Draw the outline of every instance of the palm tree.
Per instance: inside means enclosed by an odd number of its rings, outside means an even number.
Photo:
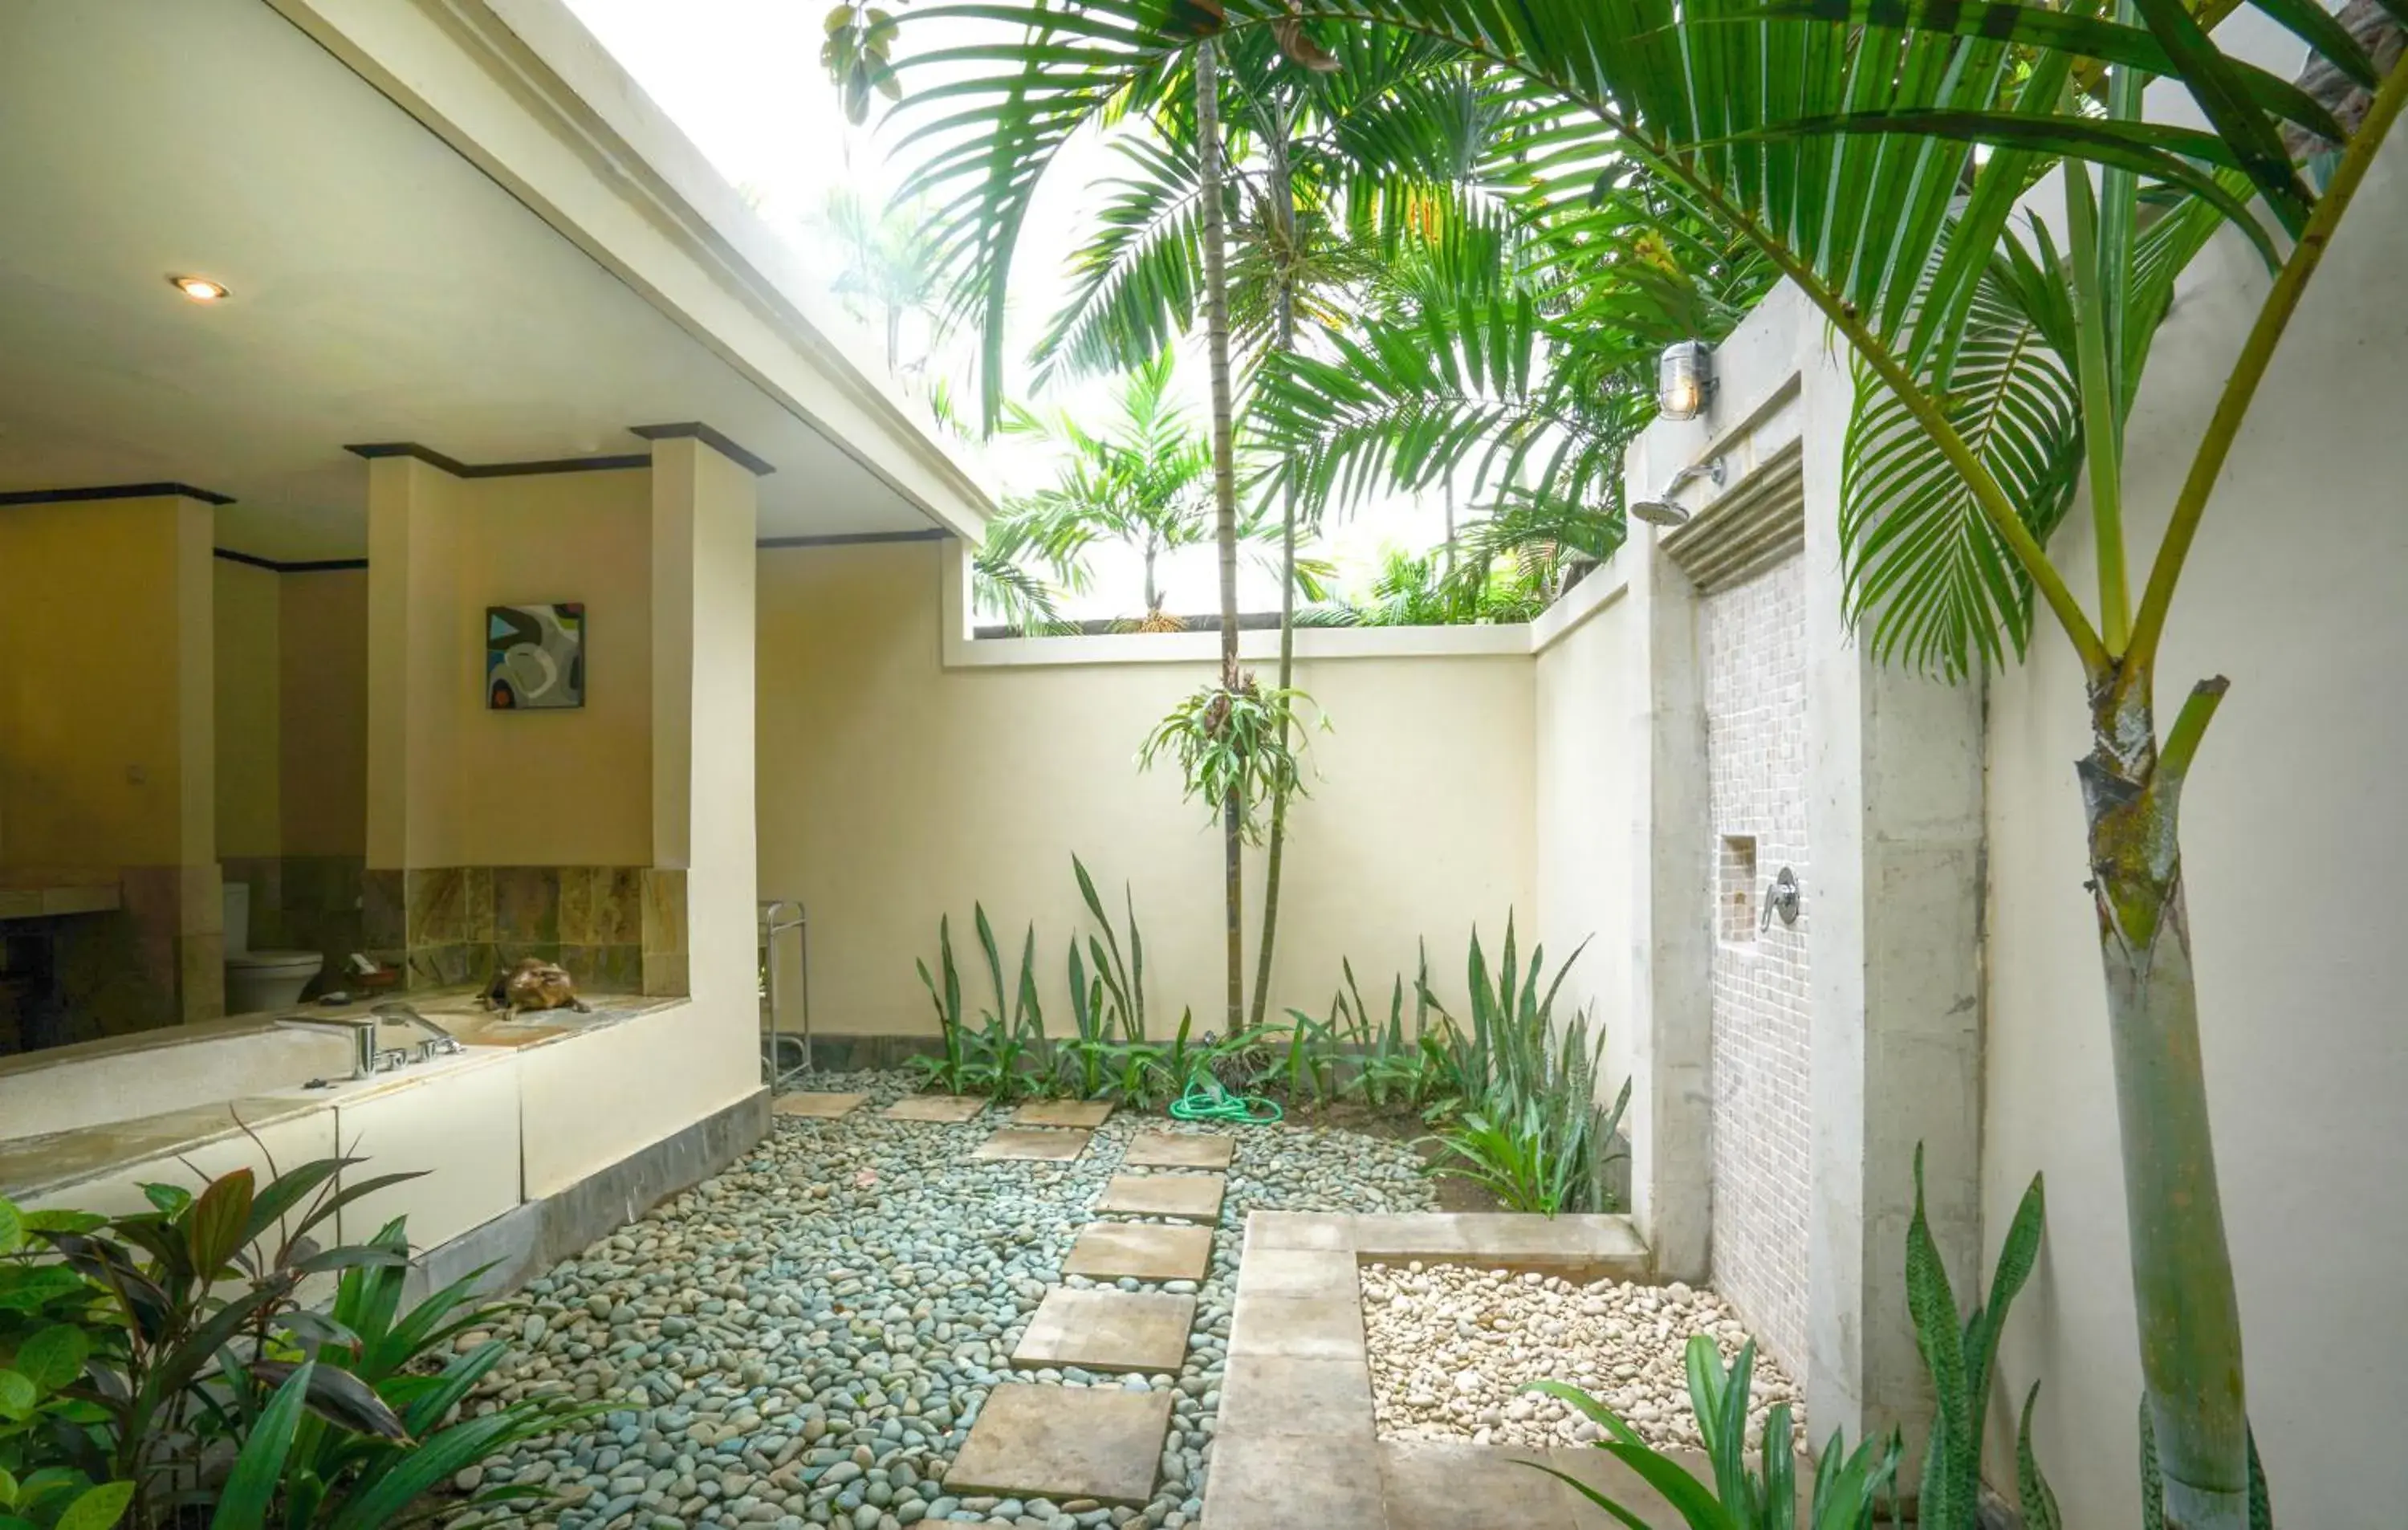
[[[1226,698],[1248,687],[1238,659],[1237,575],[1240,518],[1236,505],[1235,403],[1226,241],[1231,185],[1222,114],[1223,45],[1203,35],[1218,17],[1200,13],[1185,46],[1167,50],[1154,65],[1126,79],[1113,99],[1083,98],[1062,119],[1045,109],[1042,74],[1010,59],[1010,46],[983,43],[937,50],[910,62],[920,67],[1004,64],[996,74],[944,84],[920,99],[949,103],[948,115],[924,122],[911,137],[939,139],[934,154],[906,185],[907,193],[961,187],[940,204],[929,247],[958,271],[957,311],[975,319],[984,342],[982,374],[988,420],[1000,417],[1005,296],[1028,198],[1062,142],[1057,127],[1098,124],[1133,113],[1149,118],[1194,172],[1192,241],[1193,261],[1182,279],[1184,321],[1201,320],[1211,374],[1212,487],[1222,572],[1222,691]],[[852,101],[866,103],[865,78],[889,79],[890,20],[856,5],[829,17],[830,51],[823,57]],[[1222,804],[1228,962],[1228,1029],[1245,1025],[1241,853],[1250,811],[1233,791]],[[1292,338],[1297,306],[1294,293],[1308,245],[1294,216],[1295,198],[1283,188],[1256,200],[1281,252],[1265,265],[1280,289],[1261,306],[1273,328]],[[1247,70],[1232,79],[1233,97],[1259,121],[1277,58],[1324,71],[1333,63],[1296,29],[1275,29],[1242,57]],[[1300,580],[1292,515],[1283,527],[1281,683],[1261,694],[1281,715],[1272,736],[1283,751],[1291,747],[1293,592]],[[1291,769],[1264,772],[1275,794],[1270,898],[1267,900],[1266,972]],[[1016,104],[1004,115],[962,101],[992,94]],[[1157,328],[1132,360],[1158,354],[1171,332]],[[1033,139],[1016,112],[1033,106],[1044,122]],[[1269,136],[1276,174],[1289,141],[1281,128]],[[1182,714],[1208,719],[1232,715],[1227,707],[1183,709]],[[990,21],[965,9],[950,19]],[[1247,325],[1251,307],[1240,304],[1237,322]]]
[[[1462,226],[1495,198],[1472,178],[1502,113],[1447,50],[1402,34],[1367,34],[1332,51],[1257,32],[1231,39],[1224,60],[1233,122],[1226,211],[1237,233],[1227,306],[1241,374],[1252,375],[1268,357],[1295,355],[1312,336],[1335,332],[1413,243]],[[1152,131],[1114,140],[1126,172],[1114,180],[1094,233],[1073,256],[1074,290],[1034,351],[1040,373],[1126,369],[1196,324],[1205,266],[1203,160],[1190,98],[1172,92],[1159,97],[1148,119]],[[1292,774],[1279,773],[1273,789],[1255,978],[1247,1022],[1262,1024],[1275,952]],[[1312,581],[1298,564],[1298,503],[1294,484],[1270,480],[1281,508],[1283,610],[1275,697],[1294,696],[1295,593]],[[1293,718],[1277,728],[1283,744],[1294,740]]]
[[[1845,514],[1853,608],[1879,651],[1954,673],[2023,651],[2042,610],[2084,665],[2094,744],[2082,776],[2114,1064],[2148,1433],[2162,1475],[2163,1523],[2179,1530],[2243,1530],[2264,1494],[2249,1444],[2239,1312],[2214,1164],[2179,851],[2180,791],[2227,686],[2219,678],[2196,684],[2161,733],[2155,698],[2158,643],[2214,486],[2289,321],[2408,94],[2408,70],[2377,71],[2366,47],[2319,8],[2259,0],[2267,14],[2305,39],[2332,81],[2354,93],[2345,128],[2328,101],[2220,53],[2184,0],[2121,0],[2115,20],[2015,6],[1833,5],[1829,0],[1529,0],[1510,8],[1469,0],[1196,0],[1175,9],[1187,32],[1392,29],[1440,41],[1492,68],[1540,123],[1523,163],[1531,196],[1575,232],[1596,186],[1633,166],[1683,206],[1754,249],[1820,310],[1861,370]],[[2258,246],[2274,275],[2134,602],[2121,510],[2124,424],[2173,277],[2221,216]],[[1159,31],[1159,7],[1138,0],[969,7],[1025,28],[1019,73],[977,108],[988,166],[959,215],[995,234],[1025,201],[1018,186],[1080,125],[1189,42]],[[2086,608],[2045,548],[2074,484],[2069,460],[2088,472],[2098,591]],[[2009,234],[2010,214],[2042,172],[2067,168],[2068,248]],[[1961,1523],[1974,1487],[1978,1450],[1932,1451],[1922,1510],[1930,1523]],[[2149,76],[2181,80],[2211,130],[2143,122],[2140,89]],[[2286,128],[2332,145],[2321,193],[2299,175]],[[2174,209],[2146,220],[2143,189]],[[1971,1422],[1942,1418],[1956,1445]]]
[[[901,372],[901,326],[905,314],[929,310],[938,295],[941,274],[921,232],[925,210],[913,207],[891,205],[876,211],[858,191],[838,187],[828,192],[822,220],[844,251],[845,264],[833,291],[882,322],[885,355],[889,372]]]
[[[1022,407],[1010,410],[1006,430],[1053,442],[1065,452],[1054,484],[1007,503],[1006,515],[996,522],[1061,569],[1082,568],[1084,551],[1096,542],[1126,545],[1140,553],[1146,628],[1175,628],[1177,620],[1165,614],[1158,568],[1164,555],[1212,540],[1219,535],[1211,482],[1213,468],[1211,445],[1173,393],[1173,353],[1167,351],[1137,368],[1115,393],[1117,415],[1103,432],[1090,432],[1064,413],[1046,418]],[[1240,541],[1261,542],[1277,532],[1258,515],[1241,517],[1236,528]]]

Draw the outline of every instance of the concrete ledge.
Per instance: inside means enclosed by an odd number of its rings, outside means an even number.
[[[1474,1263],[1489,1267],[1553,1275],[1582,1283],[1600,1279],[1643,1281],[1654,1280],[1653,1260],[1627,1216],[1617,1214],[1564,1215],[1553,1219],[1517,1213],[1420,1213],[1380,1215],[1338,1215],[1258,1211],[1249,1217],[1240,1284],[1255,1268],[1256,1251],[1340,1251],[1356,1261]],[[1283,1262],[1269,1259],[1263,1264],[1266,1277]]]
[[[1613,1523],[1557,1480],[1520,1464],[1540,1455],[1640,1510],[1670,1512],[1637,1476],[1600,1451],[1551,1451],[1378,1438],[1356,1269],[1363,1260],[1464,1263],[1573,1279],[1652,1280],[1652,1260],[1627,1216],[1420,1213],[1363,1215],[1257,1211],[1249,1216],[1235,1299],[1222,1406],[1202,1512],[1202,1530],[1287,1530],[1308,1524],[1367,1530],[1619,1530]]]
[[[643,1212],[720,1171],[762,1140],[770,1127],[770,1094],[764,1089],[542,1199],[526,1202],[415,1258],[409,1267],[403,1299],[412,1303],[487,1265],[479,1288],[488,1293],[509,1291],[637,1219]]]

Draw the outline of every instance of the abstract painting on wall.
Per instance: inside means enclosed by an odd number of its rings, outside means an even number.
[[[582,708],[585,689],[584,658],[585,613],[581,602],[538,605],[489,607],[487,612],[487,697],[489,709],[552,709]]]

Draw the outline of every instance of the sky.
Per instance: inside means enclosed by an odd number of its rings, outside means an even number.
[[[716,167],[803,256],[813,276],[832,286],[842,267],[842,252],[815,222],[831,192],[848,188],[881,206],[903,176],[903,156],[888,152],[903,135],[876,111],[862,128],[847,122],[819,62],[824,7],[785,0],[566,0],[569,7]],[[1098,183],[1113,174],[1116,157],[1101,140],[1070,145],[1039,187],[1015,265],[1007,350],[1016,365],[1068,290],[1068,264]],[[1384,545],[1425,550],[1442,536],[1443,512],[1433,494],[1426,506],[1402,498],[1368,508],[1327,529],[1320,551],[1339,565],[1343,584],[1362,595]],[[1094,561],[1095,586],[1064,607],[1072,617],[1130,616],[1142,608],[1139,559],[1100,552]],[[1007,438],[987,443],[973,452],[991,492],[1000,495],[1040,488],[1053,478],[1053,458],[1043,448]],[[1209,545],[1171,557],[1161,570],[1168,609],[1189,614],[1217,609],[1216,561]],[[1068,385],[1031,400],[1042,408],[1065,408],[1090,423],[1111,408],[1111,383],[1098,380]],[[957,399],[975,399],[966,336],[938,342],[929,370],[952,375]],[[1202,347],[1182,356],[1178,375],[1200,430],[1207,418]],[[1249,610],[1276,608],[1277,576],[1251,570],[1241,577],[1240,601]],[[857,355],[867,365],[883,365],[883,341],[864,327]],[[913,28],[905,6],[904,49],[927,47],[939,22]],[[924,325],[906,322],[905,361],[930,349]],[[1021,365],[1010,392],[1026,397],[1027,369]]]

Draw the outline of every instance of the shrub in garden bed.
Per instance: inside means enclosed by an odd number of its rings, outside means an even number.
[[[403,1309],[408,1239],[398,1218],[365,1244],[322,1246],[313,1237],[341,1208],[415,1174],[337,1179],[357,1158],[312,1161],[259,1186],[248,1167],[213,1180],[196,1195],[174,1185],[145,1186],[151,1209],[114,1219],[67,1210],[24,1212],[0,1198],[0,1526],[36,1530],[168,1530],[173,1527],[373,1530],[535,1493],[501,1486],[439,1502],[432,1495],[463,1468],[579,1413],[564,1400],[532,1399],[465,1416],[466,1394],[508,1352],[501,1340],[451,1353],[459,1335],[493,1322],[494,1308],[472,1298],[473,1276]],[[305,1282],[334,1277],[332,1302],[321,1308],[303,1301]]]
[[[986,1095],[1000,1104],[1029,1096],[1115,1097],[1135,1109],[1165,1106],[1195,1088],[1261,1093],[1294,1108],[1350,1101],[1432,1126],[1433,1171],[1482,1184],[1509,1208],[1552,1214],[1612,1208],[1607,1177],[1629,1084],[1608,1108],[1595,1100],[1598,1042],[1584,1011],[1557,1022],[1555,1003],[1578,951],[1542,989],[1543,947],[1521,967],[1512,919],[1493,974],[1475,930],[1468,957],[1469,1012],[1459,1023],[1432,994],[1426,951],[1412,983],[1395,979],[1383,1019],[1367,1004],[1349,961],[1326,1018],[1290,1008],[1286,1022],[1224,1037],[1196,1034],[1192,1009],[1167,1038],[1150,1035],[1144,999],[1144,944],[1131,896],[1125,892],[1125,937],[1107,912],[1085,865],[1073,856],[1074,872],[1094,928],[1068,942],[1066,968],[1074,1025],[1068,1037],[1048,1035],[1039,991],[1037,931],[1028,926],[1010,979],[986,909],[975,904],[972,924],[990,1004],[972,1012],[947,918],[940,920],[937,969],[917,964],[938,1022],[941,1051],[911,1061],[927,1086],[948,1093]]]

